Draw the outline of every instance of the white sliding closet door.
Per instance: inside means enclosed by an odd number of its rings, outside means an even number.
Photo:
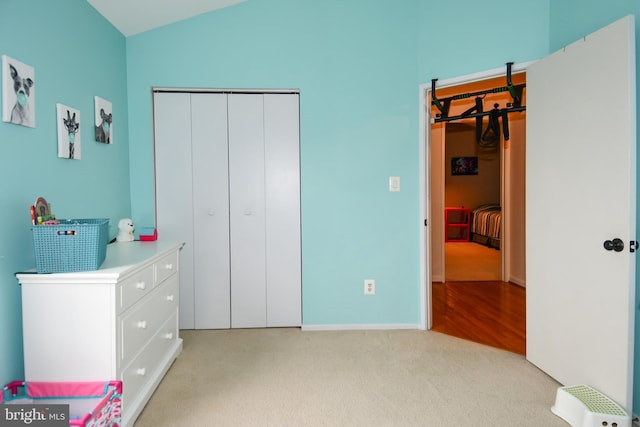
[[[299,151],[299,96],[291,94],[264,94],[265,164],[266,218],[267,222],[266,237],[267,327],[273,327],[301,325],[301,271],[300,204]]]
[[[237,328],[266,326],[266,268],[265,227],[264,128],[263,96],[254,94],[232,94],[228,100],[229,150],[229,177],[231,246],[231,327]]]
[[[159,235],[159,239],[166,240],[184,241],[185,244],[181,252],[180,267],[180,299],[179,322],[181,329],[192,329],[194,325],[194,226],[192,210],[193,202],[191,134],[191,118],[190,93],[154,93],[155,184],[156,188],[156,225]]]
[[[299,94],[199,93],[154,93],[154,116],[156,171],[156,207],[159,238],[185,241],[185,246],[181,254],[180,329],[210,329],[301,326],[301,245],[300,222],[299,125]]]
[[[230,305],[229,208],[227,122],[227,94],[195,93],[191,95],[191,108],[193,207],[194,234],[193,238],[194,256],[194,307],[195,329],[222,329],[230,327]]]

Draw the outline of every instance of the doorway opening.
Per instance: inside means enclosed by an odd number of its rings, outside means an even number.
[[[525,111],[512,111],[503,115],[474,117],[470,112],[508,109],[513,105],[512,93],[497,89],[505,86],[506,80],[525,88],[526,76],[523,69],[513,74],[503,72],[480,78],[472,78],[436,88],[436,101],[428,89],[425,101],[425,137],[426,142],[428,211],[431,225],[428,233],[430,329],[523,354],[525,350],[525,205]],[[442,120],[442,104],[437,105],[439,99],[452,99],[443,117],[458,118],[450,121]],[[526,106],[523,89],[521,105]]]
[[[444,127],[444,139],[438,142],[443,142],[444,162],[441,168],[432,166],[432,170],[444,171],[444,188],[432,189],[432,194],[437,194],[444,190],[444,278],[443,282],[476,281],[502,281],[501,218],[501,171],[502,145],[500,140],[486,147],[477,143],[475,118],[431,125]],[[440,245],[432,244],[434,248],[440,249]]]

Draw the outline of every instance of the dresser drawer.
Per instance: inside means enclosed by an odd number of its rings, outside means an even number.
[[[152,290],[154,284],[153,280],[154,276],[154,270],[151,264],[118,284],[118,307],[119,311],[124,311]]]
[[[161,368],[161,363],[178,339],[177,320],[177,313],[169,317],[144,348],[122,371],[123,391],[123,412],[127,410],[127,405],[131,405],[146,383],[158,377],[156,371]]]
[[[173,252],[158,261],[154,263],[155,273],[155,285],[158,285],[178,271],[178,252]]]
[[[135,307],[120,320],[121,336],[121,356],[122,364],[126,365],[140,350],[159,329],[166,320],[177,312],[178,306],[178,277],[176,275],[164,283],[151,294],[146,301]]]

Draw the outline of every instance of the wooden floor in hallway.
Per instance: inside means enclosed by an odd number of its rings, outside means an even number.
[[[458,282],[432,283],[432,330],[520,354],[525,355],[526,349],[526,293],[525,288],[512,283],[497,281],[456,281]]]

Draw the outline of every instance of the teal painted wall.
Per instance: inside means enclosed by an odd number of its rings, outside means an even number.
[[[150,86],[236,88],[299,88],[301,95],[301,140],[303,263],[303,315],[305,324],[401,323],[416,324],[419,320],[418,216],[417,99],[418,78],[416,65],[417,21],[414,1],[405,1],[400,8],[395,0],[369,1],[364,11],[360,2],[302,2],[295,0],[250,0],[244,3],[127,39],[131,117],[132,157],[142,161],[132,170],[135,219],[146,223],[152,221],[151,129]],[[363,297],[363,281],[366,277],[377,279],[377,296]],[[402,176],[402,192],[388,192],[388,177],[392,175]]]
[[[128,117],[126,93],[125,38],[84,0],[1,0],[0,5],[0,55],[7,55],[35,68],[36,129],[0,122],[0,268],[0,384],[23,378],[23,367],[20,288],[14,276],[15,272],[31,268],[35,265],[28,208],[39,195],[48,199],[59,218],[108,217],[115,220],[130,215]],[[74,160],[57,158],[56,103],[62,103],[81,111],[82,160]],[[112,101],[114,114],[114,145],[95,143],[93,136],[94,106],[92,98],[97,95]]]
[[[640,83],[640,3],[636,0],[619,0],[608,2],[592,0],[564,0],[552,2],[551,8],[550,41],[550,51],[553,52],[574,41],[598,29],[627,15],[634,15],[636,28],[636,81]],[[637,362],[640,354],[640,287],[639,283],[640,275],[640,262],[636,263],[636,295],[635,352],[634,395],[633,410],[635,414],[640,413],[640,367]],[[640,93],[637,93],[637,114],[640,119]],[[603,76],[603,84],[607,83],[606,76]],[[636,210],[640,218],[640,206]],[[640,151],[637,162],[640,164]],[[638,135],[640,141],[640,131]]]
[[[497,68],[502,66],[507,62],[521,63],[537,59],[546,55],[548,51],[549,7],[550,0],[537,1],[523,0],[492,0],[488,1],[466,0],[445,1],[419,0],[419,34],[420,40],[418,51],[421,83],[428,83],[434,78],[444,79]]]
[[[150,90],[151,86],[234,88],[300,88],[301,97],[301,156],[303,259],[303,320],[305,325],[394,324],[415,325],[420,324],[419,188],[419,123],[418,86],[434,76],[442,78],[499,67],[508,61],[525,61],[545,55],[548,47],[548,2],[493,0],[480,5],[471,0],[454,2],[375,0],[366,2],[335,0],[316,2],[293,0],[250,0],[241,4],[128,38],[127,45],[134,220],[139,223],[153,223],[152,124]],[[363,296],[363,279],[376,278],[376,296]],[[393,194],[388,191],[388,176],[401,176],[401,191]]]

